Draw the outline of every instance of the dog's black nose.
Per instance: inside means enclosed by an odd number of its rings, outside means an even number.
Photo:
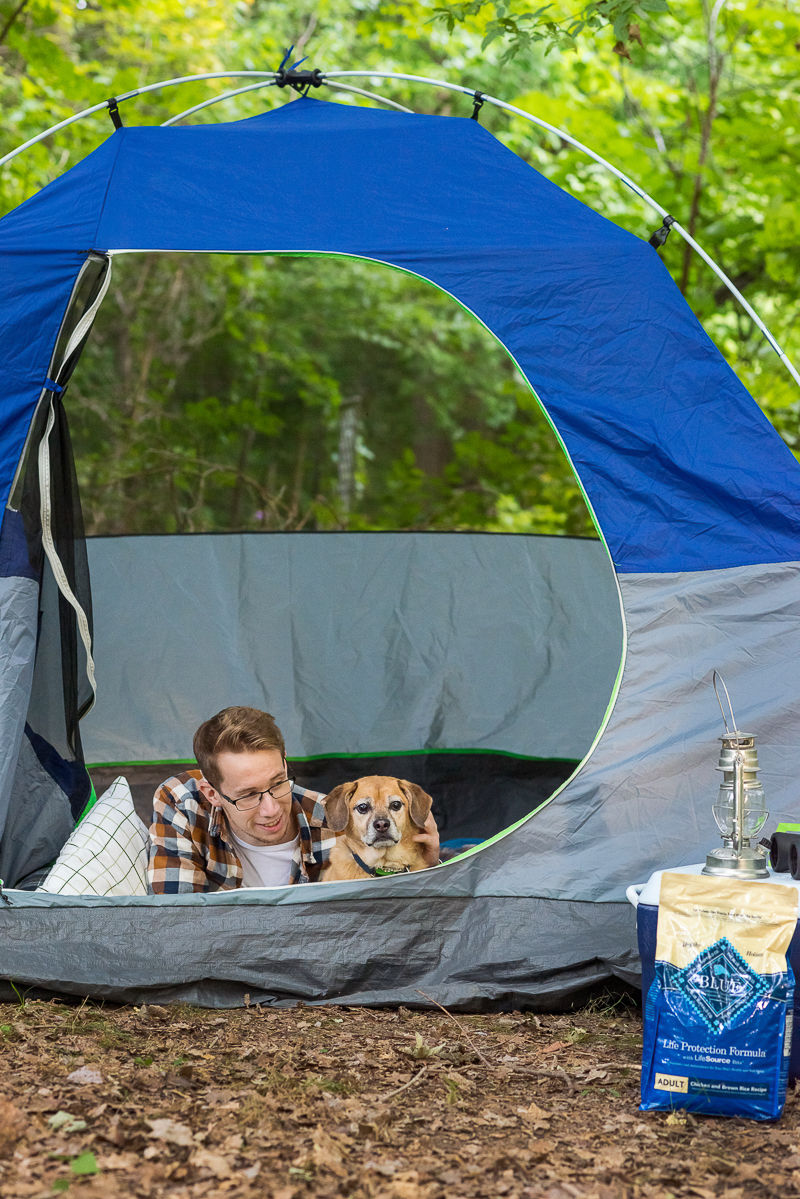
[[[378,817],[373,820],[373,827],[376,833],[382,834],[388,832],[390,828],[390,822],[388,818],[382,817]]]

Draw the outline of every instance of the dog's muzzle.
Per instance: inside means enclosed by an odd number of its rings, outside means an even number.
[[[392,822],[387,818],[380,817],[373,820],[370,826],[369,834],[369,838],[364,840],[373,847],[387,846],[396,844],[398,839],[396,835],[396,831],[393,827]]]

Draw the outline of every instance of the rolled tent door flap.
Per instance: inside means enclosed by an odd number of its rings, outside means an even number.
[[[94,699],[91,594],[79,496],[66,415],[62,398],[110,280],[110,259],[92,254],[79,266],[11,484],[0,533],[0,554],[14,572],[8,585],[16,597],[15,628],[7,626],[2,646],[16,646],[20,662],[1,677],[10,683],[6,697],[0,699],[0,721],[7,722],[9,751],[0,780],[0,876],[7,885],[32,884],[57,854],[91,797],[91,782],[84,766],[79,724]]]

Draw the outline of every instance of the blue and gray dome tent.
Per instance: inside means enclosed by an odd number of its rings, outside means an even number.
[[[638,979],[634,921],[624,888],[665,864],[695,861],[716,839],[711,813],[718,715],[708,692],[713,667],[725,676],[744,727],[757,735],[772,817],[796,819],[800,768],[798,712],[800,468],[696,320],[653,248],[553,186],[474,121],[336,105],[304,97],[255,118],[219,125],[119,128],[90,156],[0,221],[2,398],[0,580],[0,870],[7,888],[0,906],[0,978],[121,1001],[276,1002],[420,1003],[420,991],[460,1008],[556,1002],[605,978]],[[441,787],[439,812],[454,836],[497,834],[481,847],[435,870],[376,882],[147,898],[49,896],[16,886],[53,857],[84,808],[89,791],[78,720],[91,708],[94,668],[87,562],[61,395],[87,337],[117,254],[141,252],[349,255],[406,271],[447,292],[498,338],[534,390],[575,470],[603,542],[480,534],[269,534],[90,541],[97,619],[98,704],[83,726],[91,758],[140,761],[186,757],[195,723],[227,702],[252,702],[274,711],[297,756],[355,776],[357,761],[383,764]]]

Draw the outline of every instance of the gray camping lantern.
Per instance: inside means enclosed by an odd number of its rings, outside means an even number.
[[[768,872],[765,853],[760,846],[752,847],[750,842],[760,831],[768,815],[763,785],[758,777],[759,767],[754,736],[738,731],[727,689],[720,678],[728,700],[733,726],[731,733],[720,702],[727,735],[721,737],[722,747],[717,768],[723,775],[712,812],[723,839],[722,847],[707,855],[703,874],[744,879],[767,878]],[[716,692],[716,672],[714,672],[714,687]]]

